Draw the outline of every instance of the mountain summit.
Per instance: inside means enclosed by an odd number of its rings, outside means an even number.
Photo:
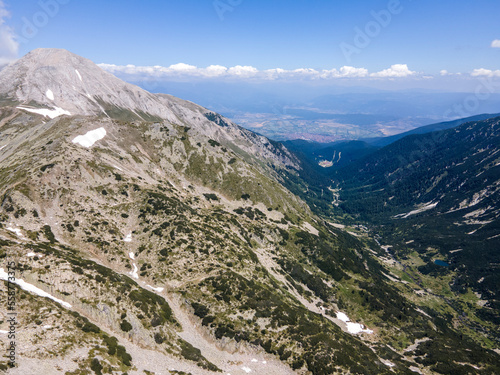
[[[76,115],[93,115],[102,114],[109,115],[113,107],[129,110],[140,116],[141,112],[171,120],[175,117],[173,114],[159,98],[136,86],[124,82],[111,74],[104,71],[91,61],[62,49],[36,49],[4,69],[0,74],[0,94],[26,105],[43,106],[51,109],[60,108],[67,114]]]
[[[173,123],[189,125],[193,133],[210,137],[221,144],[230,143],[239,147],[243,152],[254,156],[263,157],[272,164],[297,168],[297,162],[283,145],[274,144],[264,137],[251,132],[196,104],[167,95],[149,93],[137,86],[125,82],[105,71],[91,61],[63,49],[36,49],[0,71],[0,101],[16,105],[17,109],[31,113],[39,114],[53,119],[62,115],[75,116],[96,116],[128,121],[133,120],[156,122],[168,121]]]

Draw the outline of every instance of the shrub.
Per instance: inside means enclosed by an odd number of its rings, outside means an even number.
[[[125,332],[127,332],[131,331],[133,327],[132,326],[127,320],[123,320],[120,325],[121,330]]]
[[[103,366],[102,366],[97,358],[95,358],[91,361],[91,365],[90,367],[94,372],[94,373],[98,375],[102,375],[102,372]]]
[[[162,344],[165,340],[165,338],[159,333],[155,333],[154,338],[156,343],[158,344]]]
[[[203,194],[208,201],[212,201],[212,200],[216,201],[220,200],[219,199],[216,194],[210,193],[208,193]]]

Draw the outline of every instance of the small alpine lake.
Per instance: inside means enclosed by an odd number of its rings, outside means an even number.
[[[441,260],[437,259],[435,261],[434,259],[434,264],[439,265],[437,266],[449,267],[449,264]]]

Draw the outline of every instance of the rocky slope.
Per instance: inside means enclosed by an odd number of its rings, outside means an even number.
[[[429,304],[406,297],[413,287],[386,277],[394,271],[384,263],[385,251],[366,235],[354,236],[314,215],[305,203],[283,186],[284,175],[299,171],[297,160],[286,148],[243,129],[220,116],[194,104],[173,97],[150,94],[104,73],[89,61],[61,50],[37,50],[0,72],[0,196],[1,278],[6,280],[7,265],[14,264],[17,283],[13,286],[18,315],[17,366],[9,370],[8,358],[1,358],[0,367],[12,374],[41,373],[50,374],[172,374],[191,373],[271,374],[469,373],[492,373],[498,370],[498,356],[444,321],[440,313]],[[0,336],[9,330],[5,309],[1,310]],[[2,294],[1,306],[7,306],[6,295]]]

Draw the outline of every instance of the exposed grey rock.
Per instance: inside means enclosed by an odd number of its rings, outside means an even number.
[[[298,161],[282,146],[275,146],[266,138],[244,129],[196,104],[167,95],[156,95],[148,92],[137,86],[125,82],[105,71],[91,61],[62,49],[37,49],[0,71],[0,95],[18,103],[21,108],[59,110],[54,116],[66,114],[89,116],[126,117],[141,120],[165,121],[187,126],[195,133],[212,138],[221,143],[229,143],[237,146],[245,152],[257,157],[266,159],[276,165],[298,168]]]

